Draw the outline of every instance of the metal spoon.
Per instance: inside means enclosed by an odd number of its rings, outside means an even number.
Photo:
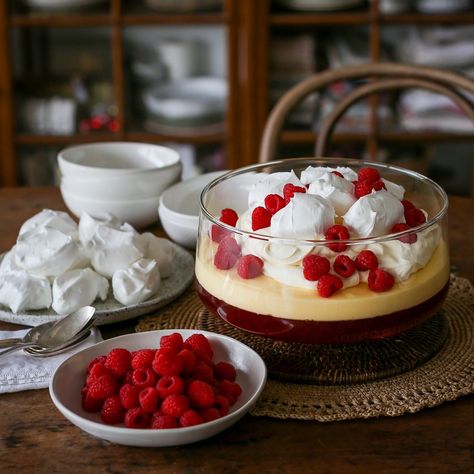
[[[0,347],[13,346],[0,353],[0,356],[22,348],[35,346],[41,349],[54,349],[69,344],[78,334],[83,332],[85,328],[89,329],[92,317],[96,309],[90,306],[85,306],[54,322],[49,322],[33,328],[21,339],[9,339],[0,341]]]

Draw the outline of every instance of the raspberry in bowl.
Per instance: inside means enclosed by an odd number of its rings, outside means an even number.
[[[417,326],[434,315],[444,300],[449,285],[449,266],[446,216],[448,203],[446,194],[435,182],[417,173],[395,166],[358,160],[305,158],[285,160],[251,166],[229,173],[210,183],[202,192],[199,232],[195,266],[197,290],[204,304],[215,314],[233,326],[251,333],[288,342],[323,344],[353,343],[390,337]]]

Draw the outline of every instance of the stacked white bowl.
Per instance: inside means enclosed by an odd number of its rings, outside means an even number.
[[[180,179],[181,165],[179,154],[173,149],[157,145],[132,142],[106,142],[80,145],[67,148],[61,151],[58,156],[58,164],[61,174],[61,194],[68,209],[79,218],[84,211],[94,217],[103,217],[105,213],[110,213],[125,222],[129,223],[138,230],[157,222],[157,210],[160,197],[165,190]]]

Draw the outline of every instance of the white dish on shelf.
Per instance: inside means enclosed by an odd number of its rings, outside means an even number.
[[[194,260],[191,254],[176,244],[176,257],[174,263],[174,270],[168,278],[162,280],[158,293],[152,298],[141,303],[125,306],[115,300],[110,289],[108,297],[105,301],[96,300],[92,305],[96,308],[95,317],[95,325],[102,325],[120,322],[134,318],[154,311],[168,304],[182,294],[185,290],[192,282],[194,278]],[[11,323],[32,326],[36,326],[44,322],[55,321],[63,317],[57,314],[50,308],[42,310],[28,311],[16,314],[0,306],[0,320]],[[0,256],[0,262],[3,258],[4,254]]]
[[[188,248],[194,248],[196,243],[199,219],[200,205],[200,195],[205,186],[210,182],[228,172],[226,171],[218,171],[207,173],[199,176],[176,184],[164,192],[160,198],[158,210],[161,223],[168,236],[174,241]]]
[[[452,13],[469,10],[472,6],[471,0],[416,0],[416,9],[424,13],[433,14],[437,14]]]
[[[364,3],[364,0],[276,0],[276,3],[289,9],[295,10],[306,11],[312,11],[316,12],[321,11],[329,11],[338,10],[355,7]]]
[[[70,9],[84,8],[107,2],[104,0],[23,0],[23,3],[32,8],[39,9],[58,10],[65,11]]]
[[[188,79],[160,84],[147,88],[143,93],[143,103],[148,113],[154,117],[159,118],[161,122],[179,125],[190,125],[205,121],[210,122],[222,121],[226,109],[227,93],[227,85],[225,80],[217,77],[194,77]]]
[[[99,438],[123,445],[147,447],[159,447],[183,445],[206,439],[228,428],[242,418],[254,405],[264,389],[267,373],[265,364],[260,356],[249,347],[232,338],[218,334],[199,330],[172,329],[170,330],[152,331],[130,334],[106,340],[75,354],[62,363],[54,373],[49,386],[49,392],[54,405],[69,421],[84,431]],[[81,405],[81,389],[84,383],[87,365],[95,357],[106,354],[114,348],[120,347],[132,351],[144,348],[158,347],[160,337],[179,331],[185,339],[194,333],[202,333],[209,339],[214,351],[214,361],[230,361],[237,370],[236,382],[242,387],[242,393],[227,415],[212,421],[191,427],[170,429],[137,429],[127,428],[123,425],[108,425],[101,422],[99,414],[85,412]]]

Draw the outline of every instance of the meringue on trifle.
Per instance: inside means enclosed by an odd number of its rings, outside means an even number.
[[[247,167],[227,174],[210,183],[202,192],[199,232],[195,264],[197,290],[205,305],[214,313],[233,326],[251,333],[289,342],[325,344],[347,343],[386,338],[410,329],[432,317],[439,309],[447,292],[449,281],[449,262],[447,240],[447,195],[435,182],[417,173],[390,165],[356,160],[307,158],[286,160]]]

